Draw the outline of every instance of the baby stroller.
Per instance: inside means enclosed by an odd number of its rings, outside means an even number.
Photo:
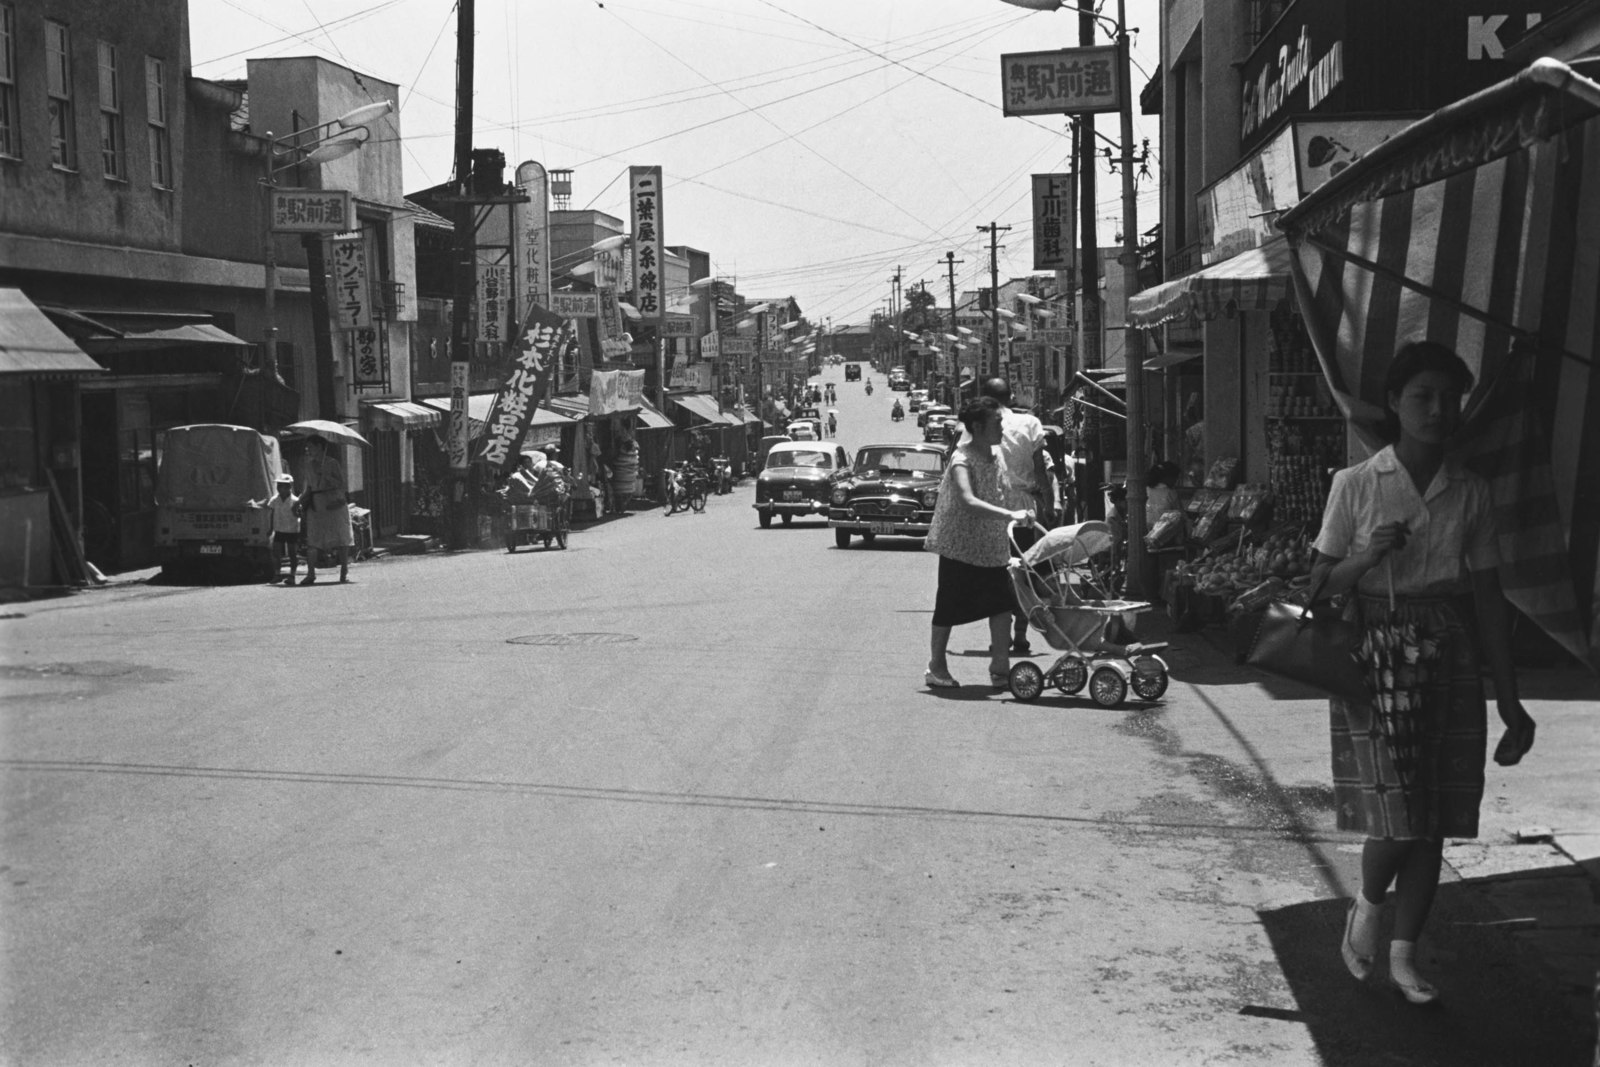
[[[1048,685],[1073,695],[1088,685],[1091,698],[1102,707],[1114,707],[1125,701],[1130,688],[1140,700],[1159,700],[1169,685],[1168,666],[1158,653],[1167,643],[1143,644],[1132,641],[1131,617],[1150,609],[1150,603],[1108,598],[1106,578],[1095,570],[1099,561],[1109,561],[1115,537],[1106,522],[1090,521],[1051,530],[1007,567],[1018,604],[1033,629],[1062,654],[1047,670],[1026,659],[1011,666],[1007,688],[1020,701],[1036,701]],[[1033,569],[1049,566],[1047,576]]]

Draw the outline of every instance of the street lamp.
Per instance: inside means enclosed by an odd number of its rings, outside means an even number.
[[[1090,9],[1054,0],[1002,0],[1008,4],[1033,10],[1055,11],[1065,9],[1090,16],[1114,31],[1117,50],[1116,73],[1118,88],[1121,141],[1121,171],[1123,208],[1121,265],[1124,273],[1124,301],[1139,291],[1135,172],[1134,167],[1130,40],[1126,17],[1126,0],[1118,0],[1115,22]],[[1146,554],[1144,542],[1146,498],[1143,413],[1144,409],[1143,385],[1144,335],[1138,328],[1127,328],[1125,332],[1125,381],[1127,416],[1127,504],[1128,554],[1126,595],[1135,600],[1144,594]]]
[[[272,226],[274,177],[281,171],[307,163],[322,164],[348,155],[362,148],[372,136],[367,123],[390,113],[393,109],[392,101],[382,100],[355,109],[333,120],[276,138],[268,130],[265,135],[264,172],[262,180],[265,202],[264,242],[263,370],[281,384],[282,378],[277,364],[275,306],[277,282],[277,258]]]

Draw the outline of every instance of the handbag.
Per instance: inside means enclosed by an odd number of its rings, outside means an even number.
[[[1352,654],[1362,641],[1362,627],[1344,618],[1330,600],[1318,599],[1327,581],[1326,575],[1303,605],[1292,601],[1273,601],[1266,609],[1245,656],[1245,662],[1271,674],[1302,683],[1344,700],[1366,702],[1372,698],[1361,666]]]

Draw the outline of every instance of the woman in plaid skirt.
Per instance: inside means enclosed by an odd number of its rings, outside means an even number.
[[[1362,887],[1347,916],[1340,953],[1352,975],[1364,981],[1373,971],[1382,907],[1393,885],[1394,917],[1388,974],[1392,987],[1414,1005],[1433,1004],[1439,992],[1415,970],[1415,946],[1431,909],[1440,874],[1444,838],[1476,838],[1484,778],[1486,706],[1478,664],[1486,662],[1506,732],[1495,752],[1496,763],[1514,765],[1531,748],[1536,727],[1519,702],[1509,648],[1509,625],[1496,570],[1498,560],[1488,484],[1447,457],[1446,446],[1461,424],[1461,401],[1474,379],[1464,362],[1446,347],[1426,340],[1405,345],[1390,366],[1386,388],[1391,443],[1370,459],[1335,475],[1316,547],[1330,594],[1347,594],[1366,634],[1359,653],[1372,695],[1367,702],[1332,700],[1330,707],[1334,787],[1339,828],[1363,832]]]

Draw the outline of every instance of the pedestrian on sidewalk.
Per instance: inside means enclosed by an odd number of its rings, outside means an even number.
[[[1361,888],[1348,913],[1340,953],[1351,974],[1362,981],[1372,973],[1379,938],[1380,910],[1393,885],[1394,913],[1388,975],[1390,984],[1413,1005],[1433,1004],[1439,991],[1415,969],[1415,948],[1433,904],[1441,870],[1443,839],[1476,838],[1483,787],[1487,724],[1479,662],[1486,662],[1506,731],[1495,752],[1496,763],[1514,766],[1532,747],[1536,725],[1520,704],[1511,656],[1506,608],[1497,575],[1497,550],[1488,484],[1450,458],[1446,448],[1460,424],[1461,399],[1472,387],[1473,375],[1454,351],[1426,340],[1402,346],[1390,367],[1386,385],[1390,444],[1370,459],[1335,474],[1318,539],[1318,578],[1326,574],[1328,594],[1353,593],[1349,613],[1367,632],[1360,652],[1373,695],[1369,701],[1331,700],[1332,765],[1338,828],[1364,833]],[[1456,608],[1463,593],[1472,597],[1474,618],[1464,618]],[[1379,650],[1403,645],[1387,664],[1379,662]]]
[[[945,470],[924,548],[939,554],[938,582],[931,631],[931,656],[923,680],[932,688],[953,688],[960,685],[951,675],[946,656],[953,627],[987,618],[990,632],[990,683],[998,687],[1008,684],[1010,617],[1016,606],[1006,569],[1010,554],[1006,533],[1007,523],[1031,524],[1030,511],[1002,506],[1001,461],[996,453],[1001,441],[1001,405],[990,397],[978,397],[964,405],[959,416],[967,431]]]
[[[288,563],[288,577],[282,580],[284,585],[293,586],[298,568],[298,557],[301,538],[301,498],[293,493],[294,477],[285,472],[276,478],[276,494],[263,503],[271,513],[272,523],[271,543],[276,567],[281,565],[281,559],[286,556]]]
[[[307,573],[300,586],[314,584],[317,580],[316,569],[324,553],[331,554],[338,561],[341,583],[348,581],[348,553],[354,542],[348,503],[344,467],[331,454],[331,447],[325,439],[313,435],[309,440],[301,500],[305,522],[304,536],[307,550]]]

